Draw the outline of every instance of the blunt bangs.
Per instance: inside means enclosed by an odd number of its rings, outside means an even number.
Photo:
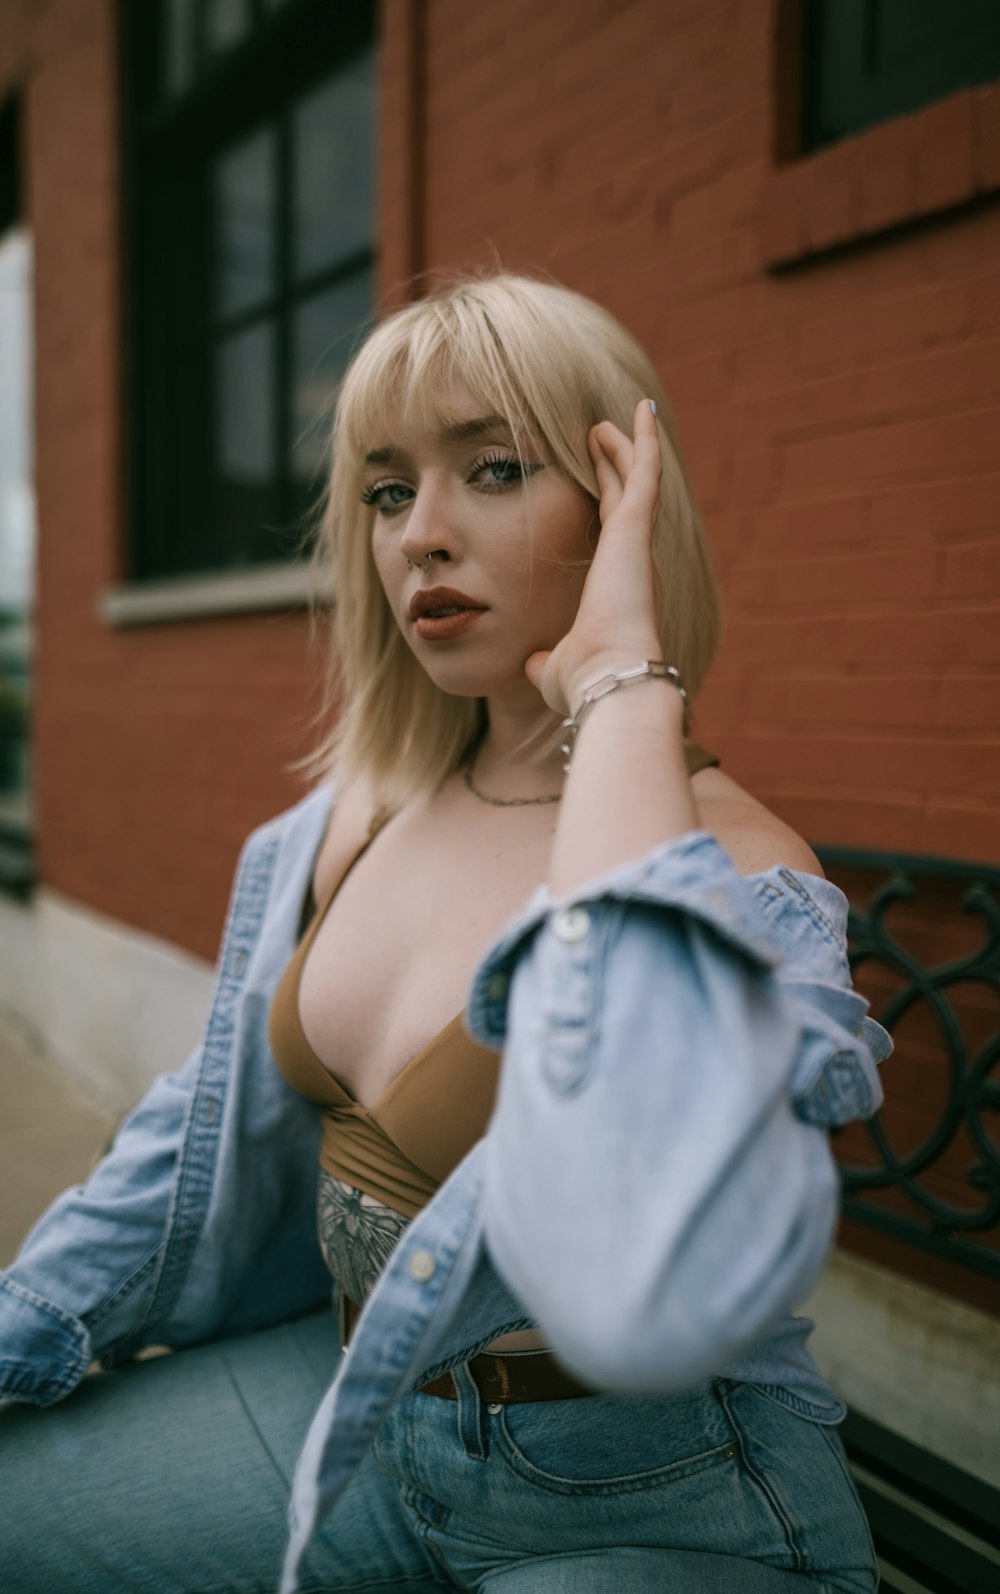
[[[440,432],[466,415],[456,399],[471,396],[484,414],[502,415],[518,445],[530,431],[540,436],[551,448],[556,448],[505,352],[503,341],[486,309],[458,300],[442,305],[427,300],[398,313],[374,332],[344,380],[339,405],[338,445],[359,470],[367,451],[388,434],[390,414],[401,412],[407,422],[429,432]]]

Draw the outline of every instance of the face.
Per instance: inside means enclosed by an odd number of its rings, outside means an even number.
[[[366,458],[364,499],[374,507],[372,546],[376,566],[397,623],[420,664],[443,690],[462,696],[487,696],[516,689],[534,691],[523,672],[524,661],[535,651],[552,648],[570,628],[576,615],[598,527],[596,504],[558,470],[543,442],[529,435],[521,440],[522,465],[505,421],[484,414],[482,405],[466,396],[450,411],[459,418],[442,433],[429,433],[393,413]]]

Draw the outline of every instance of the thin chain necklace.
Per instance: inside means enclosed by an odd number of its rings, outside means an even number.
[[[490,797],[476,787],[472,777],[472,769],[478,750],[478,745],[469,754],[462,765],[463,781],[467,790],[480,801],[491,805],[508,807],[513,806],[543,805],[559,802],[563,793],[550,794],[532,798],[517,797],[508,799]]]

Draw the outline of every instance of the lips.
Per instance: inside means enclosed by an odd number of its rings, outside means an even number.
[[[457,589],[442,586],[418,591],[412,598],[409,607],[410,617],[415,620],[441,610],[450,610],[455,609],[463,611],[483,612],[487,606],[481,605],[473,598]]]

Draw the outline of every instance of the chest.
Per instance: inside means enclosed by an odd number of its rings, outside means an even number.
[[[333,1075],[365,1106],[377,1100],[403,1067],[464,1009],[474,971],[488,945],[546,877],[555,818],[544,812],[488,815],[462,827],[422,816],[394,820],[365,850],[345,875],[313,940],[302,969],[299,991],[299,1017],[309,1045]]]

